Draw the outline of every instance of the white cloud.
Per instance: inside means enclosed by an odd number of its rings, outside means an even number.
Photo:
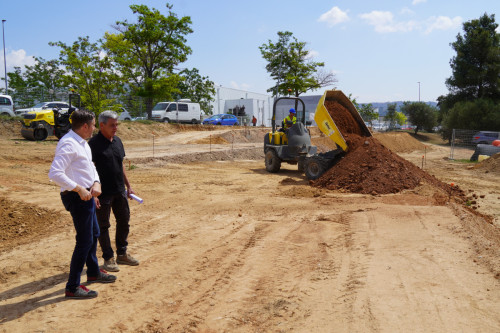
[[[326,22],[329,27],[333,27],[333,26],[349,20],[349,17],[346,11],[343,11],[336,6],[324,13],[319,17],[318,22]]]
[[[240,89],[238,84],[234,81],[231,81],[230,84],[231,88],[238,89]]]
[[[243,83],[239,84],[235,81],[231,81],[230,83],[230,87],[234,89],[243,90],[249,90],[251,87],[251,85],[246,83]]]
[[[32,66],[35,64],[35,60],[33,56],[27,56],[25,50],[21,49],[19,50],[11,50],[6,54],[6,58],[7,72],[13,72],[15,67],[21,67],[21,70],[24,70],[24,65]],[[0,56],[0,62],[2,70],[2,75],[3,77],[4,60],[3,55],[3,51]]]
[[[431,17],[425,21],[414,21],[416,20],[402,21],[398,22],[394,20],[394,16],[391,12],[385,11],[373,11],[369,13],[362,14],[359,16],[370,25],[374,26],[375,31],[381,33],[404,32],[409,32],[419,30],[427,34],[435,30],[446,30],[459,28],[462,22],[462,18],[458,16],[453,18],[443,16],[435,17]]]
[[[405,7],[401,9],[400,13],[402,14],[406,14],[411,15],[415,14],[415,12],[407,7]]]
[[[310,50],[308,53],[308,54],[306,58],[307,59],[312,59],[318,56],[319,54],[320,53],[314,50]]]
[[[416,5],[418,4],[427,2],[427,0],[413,0],[412,3],[412,5]]]
[[[462,18],[459,16],[452,18],[444,16],[440,16],[436,17],[432,17],[427,20],[427,27],[425,31],[426,35],[434,30],[446,30],[460,28],[460,27],[462,23]]]
[[[373,25],[376,31],[380,33],[401,32],[406,32],[411,31],[418,28],[419,23],[415,21],[397,22],[394,21],[394,17],[392,13],[387,11],[372,11],[372,12],[360,15],[361,18],[365,20],[368,24]]]

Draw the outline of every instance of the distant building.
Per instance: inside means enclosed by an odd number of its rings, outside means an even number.
[[[271,95],[262,94],[230,88],[222,87],[216,87],[216,94],[213,96],[215,101],[211,103],[212,114],[217,114],[226,113],[233,114],[240,117],[240,122],[249,124],[254,115],[257,119],[257,126],[262,126],[270,127],[272,122],[273,105],[275,100]],[[305,105],[305,113],[306,121],[310,122],[314,122],[314,113],[321,95],[314,95],[312,96],[300,96]],[[277,125],[279,126],[282,120],[288,115],[290,108],[295,108],[295,101],[291,100],[280,100],[277,105],[276,110],[276,115]],[[300,103],[297,107],[298,116],[302,118],[302,106]]]

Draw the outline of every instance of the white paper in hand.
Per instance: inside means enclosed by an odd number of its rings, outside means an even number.
[[[141,204],[142,204],[144,200],[143,199],[139,197],[134,194],[130,194],[130,197],[135,200]]]

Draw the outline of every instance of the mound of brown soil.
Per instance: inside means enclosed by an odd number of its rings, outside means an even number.
[[[397,155],[380,143],[376,138],[363,136],[361,129],[348,110],[338,103],[333,101],[326,101],[325,106],[337,125],[348,145],[349,149],[345,157],[319,178],[312,182],[313,186],[337,190],[341,189],[350,192],[368,194],[381,194],[396,193],[406,189],[413,189],[422,182],[427,182],[446,191],[449,195],[454,194],[463,196],[462,190],[443,183],[408,161]]]
[[[375,138],[382,144],[393,152],[398,153],[407,153],[412,152],[418,150],[425,150],[426,146],[406,132],[390,132],[388,133],[378,133],[374,134]]]
[[[8,249],[14,245],[25,244],[36,238],[46,235],[53,234],[54,228],[60,228],[70,223],[70,220],[65,221],[61,213],[57,211],[49,210],[41,207],[29,205],[23,202],[16,202],[0,197],[0,252]]]
[[[0,122],[0,137],[9,138],[22,138],[21,133],[21,126],[22,128],[20,121],[12,119],[2,119]]]
[[[474,169],[480,170],[486,172],[491,172],[496,174],[500,174],[500,153],[498,153],[486,159],[474,166]]]

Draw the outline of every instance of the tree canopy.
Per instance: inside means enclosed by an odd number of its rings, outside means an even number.
[[[115,29],[118,33],[114,34],[106,33],[104,37],[106,50],[112,58],[118,69],[130,84],[130,88],[138,95],[146,98],[146,110],[150,118],[154,97],[160,98],[171,99],[173,95],[180,92],[178,86],[181,80],[180,74],[174,73],[176,66],[187,60],[187,56],[192,52],[186,41],[186,36],[194,31],[191,28],[191,19],[187,16],[179,18],[172,10],[172,5],[167,3],[168,15],[163,15],[156,9],[151,9],[144,5],[130,5],[132,12],[137,15],[137,22],[131,23],[126,20],[116,22]]]
[[[111,105],[115,101],[110,96],[122,87],[122,78],[114,71],[111,60],[108,56],[104,54],[100,43],[91,43],[88,36],[86,37],[80,37],[73,44],[69,46],[62,42],[51,42],[50,45],[57,46],[61,48],[59,59],[64,66],[68,74],[65,78],[66,84],[69,88],[74,88],[81,96],[82,103],[91,110],[97,114],[103,111]]]
[[[404,124],[406,120],[406,116],[401,112],[397,112],[397,104],[395,103],[389,103],[387,107],[387,112],[384,118],[385,120],[389,122],[389,130],[392,130],[396,128],[396,124],[400,125]]]
[[[210,81],[208,77],[203,77],[199,74],[199,70],[195,68],[191,69],[185,69],[182,71],[180,73],[182,80],[179,82],[180,98],[189,98],[194,102],[198,102],[203,112],[207,114],[212,114],[210,102],[214,100],[212,96],[216,95],[215,94],[215,88],[214,83]]]
[[[415,134],[417,134],[419,130],[425,130],[431,132],[433,128],[437,123],[437,114],[438,110],[426,103],[422,102],[404,102],[400,108],[401,112],[407,116],[409,121],[415,126]]]
[[[288,31],[283,32],[278,32],[278,41],[276,42],[269,40],[267,44],[263,44],[259,48],[263,57],[267,62],[266,69],[269,73],[272,79],[276,81],[276,85],[266,90],[275,96],[282,95],[287,95],[291,92],[296,97],[305,92],[327,86],[332,85],[337,82],[333,73],[326,73],[320,69],[325,66],[323,62],[316,62],[312,60],[310,51],[306,50],[306,42],[301,42]]]
[[[498,25],[495,21],[495,16],[485,14],[478,19],[463,23],[464,35],[458,34],[455,42],[451,44],[457,55],[451,59],[450,64],[452,71],[452,76],[445,81],[451,94],[458,95],[463,99],[480,98],[492,98],[496,99],[500,97],[499,83],[500,67],[500,36],[496,31]]]
[[[498,25],[495,21],[495,14],[489,15],[485,14],[479,18],[463,23],[463,34],[458,34],[455,42],[450,44],[456,53],[450,62],[452,76],[445,81],[450,94],[438,98],[440,111],[439,118],[446,129],[449,134],[451,128],[464,128],[488,130],[500,130],[500,123],[494,120],[499,118],[498,108],[490,108],[500,101],[500,36],[497,31]]]

